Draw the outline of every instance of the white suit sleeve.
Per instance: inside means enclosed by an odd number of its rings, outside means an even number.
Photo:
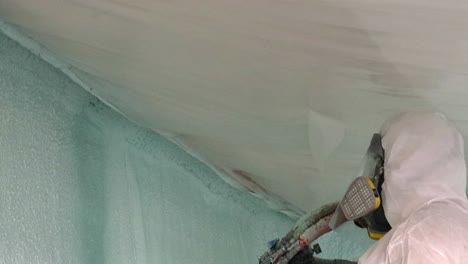
[[[402,225],[399,233],[400,234],[392,239],[397,243],[392,243],[388,249],[387,259],[386,264],[423,264],[460,263],[468,263],[464,256],[465,254],[466,229],[459,219],[463,219],[463,212],[458,210],[456,206],[451,206],[444,202],[438,202],[423,209],[411,217],[408,222]]]

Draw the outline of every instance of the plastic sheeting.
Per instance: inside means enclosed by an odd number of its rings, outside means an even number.
[[[0,34],[0,257],[0,263],[16,264],[29,263],[159,263],[163,264],[180,263],[255,263],[257,258],[264,250],[265,241],[282,235],[294,224],[283,215],[268,209],[262,201],[225,183],[208,167],[156,133],[133,124],[109,108],[75,84],[60,72]],[[348,226],[321,240],[325,256],[356,257],[371,244],[364,231]]]
[[[297,207],[308,210],[339,198],[356,171],[370,137],[387,117],[402,110],[440,110],[467,134],[466,109],[468,77],[468,40],[466,32],[468,25],[468,2],[460,0],[387,0],[381,1],[351,0],[248,0],[154,1],[150,0],[120,1],[98,0],[0,0],[0,16],[15,25],[75,68],[71,70],[97,94],[134,121],[155,130],[163,130],[195,151],[256,194],[277,194]]]

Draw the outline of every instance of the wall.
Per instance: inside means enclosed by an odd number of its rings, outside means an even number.
[[[262,201],[245,192],[233,188],[220,179],[212,170],[158,134],[130,122],[75,84],[62,73],[0,34],[0,263],[205,263],[255,263],[257,258],[264,250],[265,241],[283,235],[294,223],[283,215],[268,209]],[[371,243],[363,233],[349,225],[321,241],[326,256],[351,257],[359,254]]]

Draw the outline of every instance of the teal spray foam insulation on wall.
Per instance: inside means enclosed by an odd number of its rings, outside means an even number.
[[[255,263],[257,258],[265,249],[265,242],[272,238],[282,236],[294,224],[290,219],[266,207],[262,201],[225,183],[207,166],[158,134],[135,125],[85,91],[60,72],[4,36],[0,35],[0,203],[1,210],[0,219],[0,263],[219,263]],[[324,256],[345,257],[357,256],[370,245],[365,233],[350,224],[321,240]]]

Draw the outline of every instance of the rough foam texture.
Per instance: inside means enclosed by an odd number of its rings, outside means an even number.
[[[262,201],[225,183],[208,167],[156,133],[133,124],[82,89],[60,72],[0,34],[0,263],[167,263],[254,263],[263,250],[267,240],[284,234],[293,224],[288,218],[265,207]],[[370,243],[364,232],[349,225],[322,239],[325,256],[352,257],[361,253]]]

